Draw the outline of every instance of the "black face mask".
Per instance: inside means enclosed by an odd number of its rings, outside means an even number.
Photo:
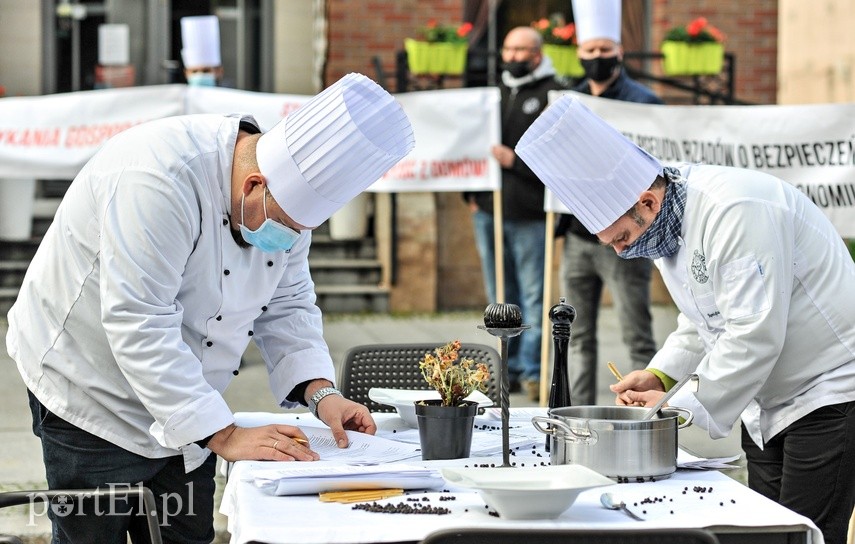
[[[621,63],[617,56],[611,57],[599,57],[591,59],[579,59],[584,71],[586,77],[596,82],[606,81],[612,76],[615,70]]]
[[[529,61],[515,61],[513,62],[507,62],[502,64],[502,69],[515,78],[520,78],[530,74],[533,70]]]

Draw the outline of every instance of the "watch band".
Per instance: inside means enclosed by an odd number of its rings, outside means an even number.
[[[308,402],[308,406],[311,412],[314,416],[319,418],[318,413],[318,405],[321,400],[327,396],[332,395],[337,395],[342,396],[342,393],[334,387],[324,387],[317,390],[311,397]]]

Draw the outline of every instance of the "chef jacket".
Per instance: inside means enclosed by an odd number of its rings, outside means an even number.
[[[9,313],[7,347],[29,389],[51,411],[63,419],[122,448],[150,459],[183,454],[187,471],[196,467],[211,453],[193,443],[235,422],[222,394],[235,374],[249,339],[255,340],[266,364],[273,396],[285,408],[295,405],[285,399],[297,384],[318,378],[334,381],[334,367],[322,334],[322,324],[307,260],[312,235],[305,230],[290,252],[265,253],[253,247],[240,247],[231,234],[232,221],[240,221],[240,210],[231,210],[231,169],[240,120],[258,126],[250,116],[206,114],[165,118],[133,127],[112,138],[83,168],[68,190],[26,274],[18,298]]]
[[[679,311],[678,325],[648,366],[677,379],[696,371],[700,379],[697,393],[685,388],[673,396],[669,404],[692,409],[697,423],[708,428],[711,438],[725,437],[739,417],[759,447],[797,420],[820,407],[855,400],[855,265],[841,238],[819,208],[793,186],[764,173],[717,166],[683,166],[680,173],[687,179],[687,195],[679,250],[674,256],[654,261]]]

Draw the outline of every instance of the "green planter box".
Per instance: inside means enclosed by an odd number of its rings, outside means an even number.
[[[417,75],[437,75],[441,74],[452,75],[460,75],[465,71],[468,45],[464,43],[446,43],[424,42],[406,38],[404,43],[407,54],[410,72]]]
[[[663,72],[667,75],[713,75],[721,72],[724,54],[724,46],[720,43],[709,42],[692,44],[684,42],[664,41],[661,46],[661,50],[664,56],[663,65]]]
[[[542,48],[543,53],[550,58],[555,68],[556,72],[559,76],[576,77],[583,77],[584,71],[577,56],[577,50],[576,46],[568,45],[544,44]]]

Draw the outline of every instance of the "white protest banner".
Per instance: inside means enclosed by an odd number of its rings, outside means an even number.
[[[855,104],[740,106],[665,106],[640,104],[597,98],[573,92],[591,109],[637,144],[666,164],[688,162],[740,167],[766,172],[797,186],[823,210],[843,237],[855,237]],[[566,212],[566,208],[550,194],[544,204],[547,211]]]
[[[186,94],[186,106],[185,110],[186,114],[209,113],[228,114],[232,113],[251,114],[259,124],[262,131],[270,130],[278,121],[310,99],[309,95],[294,95],[265,93],[213,87],[188,87]]]
[[[26,178],[71,179],[106,140],[117,133],[130,127],[150,120],[182,114],[184,109],[183,99],[184,85],[156,86],[76,92],[33,97],[11,97],[0,100],[0,178]]]
[[[488,191],[500,188],[500,169],[490,152],[491,146],[500,142],[500,95],[497,88],[469,88],[417,92],[395,95],[412,123],[415,137],[415,149],[368,190],[375,192],[398,192]]]
[[[476,88],[427,91],[394,95],[412,123],[416,142],[414,150],[368,190],[374,192],[449,191],[494,190],[500,186],[500,170],[497,162],[490,157],[490,147],[500,141],[499,93],[497,88]],[[311,97],[300,95],[283,95],[215,88],[192,88],[187,89],[187,113],[220,113],[243,112],[253,114],[264,130],[269,129],[289,112],[297,108]]]

